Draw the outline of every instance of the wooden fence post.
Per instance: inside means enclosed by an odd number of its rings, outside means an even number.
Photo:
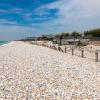
[[[82,59],[84,56],[84,49],[82,49],[81,53]]]
[[[65,47],[65,54],[66,52],[66,45]]]
[[[72,46],[72,55],[74,55],[74,48]]]
[[[58,46],[58,51],[60,51],[60,46]]]
[[[97,63],[99,59],[98,58],[98,50],[96,50],[95,55],[95,60]]]

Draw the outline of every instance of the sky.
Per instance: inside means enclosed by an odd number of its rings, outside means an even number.
[[[35,36],[39,36],[43,34],[54,34],[64,32],[70,32],[77,31],[82,32],[85,30],[93,29],[96,28],[100,28],[100,0],[0,0],[0,40],[12,40],[19,39],[27,37]]]

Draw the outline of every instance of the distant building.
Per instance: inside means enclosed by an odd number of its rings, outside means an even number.
[[[61,42],[61,45],[76,45],[80,44],[84,45],[88,45],[90,40],[88,39],[62,39],[60,40],[59,38],[55,38],[54,40],[53,38],[53,43],[56,44],[60,44]]]
[[[53,39],[53,43],[58,44],[62,43],[60,44],[62,45],[75,45],[79,44],[80,40],[81,39],[61,39],[61,40],[57,38],[55,39]]]
[[[90,39],[80,39],[80,43],[83,45],[88,45],[90,43]]]
[[[73,45],[78,45],[80,43],[80,39],[69,39],[67,40],[68,44]]]

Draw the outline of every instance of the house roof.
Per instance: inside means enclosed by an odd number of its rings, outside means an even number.
[[[79,39],[67,39],[68,42],[79,42],[81,40]]]

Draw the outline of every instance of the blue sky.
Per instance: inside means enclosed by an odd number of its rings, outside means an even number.
[[[44,34],[53,34],[63,32],[81,31],[89,29],[98,28],[100,27],[100,0],[0,0],[0,40],[11,40],[23,38],[25,37],[36,36]]]

